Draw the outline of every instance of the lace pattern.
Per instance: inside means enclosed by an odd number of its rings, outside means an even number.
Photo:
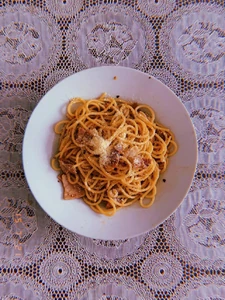
[[[176,1],[172,0],[173,1],[167,1],[163,0],[159,1],[155,0],[150,0],[146,1],[142,0],[138,0],[138,6],[141,10],[144,14],[145,13],[150,16],[163,16],[168,14],[174,9],[176,5]]]
[[[91,253],[95,253],[99,256],[103,258],[109,259],[123,257],[121,256],[127,255],[134,252],[142,243],[146,235],[142,235],[131,239],[112,241],[110,240],[103,241],[105,240],[99,240],[87,238],[79,235],[77,235],[77,240],[80,245],[84,247]]]
[[[220,81],[224,79],[224,68],[223,68],[225,60],[224,49],[225,45],[224,24],[224,11],[221,6],[217,6],[212,4],[202,4],[198,5],[191,5],[185,6],[181,9],[170,14],[168,18],[164,23],[160,35],[161,49],[163,57],[173,72],[185,77],[189,80],[202,81]]]
[[[150,70],[149,73],[156,78],[166,85],[173,91],[178,94],[179,94],[178,89],[178,84],[176,79],[168,70],[162,69],[152,69],[154,70]]]
[[[91,299],[106,300],[132,300],[136,299],[138,300],[142,300],[143,298],[134,293],[132,290],[127,288],[122,285],[108,284],[104,284],[106,285],[101,286],[101,288],[92,289],[81,298],[81,300]]]
[[[0,175],[0,299],[20,300],[63,299],[90,300],[134,300],[173,299],[225,300],[225,219],[224,178],[225,162],[225,105],[224,78],[225,52],[224,1],[154,0],[114,0],[60,0],[16,1],[0,0]],[[167,85],[178,95],[185,106],[195,127],[198,143],[198,164],[190,191],[178,209],[162,224],[150,232],[131,239],[112,241],[90,239],[71,232],[54,222],[40,207],[31,194],[24,175],[22,163],[22,144],[24,132],[31,113],[43,95],[62,79],[83,69],[102,65],[120,65],[135,68],[154,76]]]
[[[11,284],[7,284],[7,287],[6,291],[2,290],[1,288],[0,293],[1,300],[20,300],[29,299],[40,300],[40,298],[34,295],[35,294],[31,291],[27,290],[21,286],[19,287],[16,285]],[[12,291],[10,293],[6,292],[8,291]]]
[[[1,234],[0,247],[0,256],[5,259],[13,256],[19,259],[26,253],[29,253],[35,250],[38,246],[43,245],[48,242],[48,236],[51,232],[50,221],[49,217],[42,211],[28,190],[12,188],[11,186],[11,195],[6,187],[1,189],[0,204],[0,211],[1,215],[0,222],[0,230]]]
[[[70,17],[78,14],[81,9],[83,6],[84,1],[82,0],[76,0],[75,2],[71,0],[62,0],[55,2],[57,1],[51,0],[46,0],[46,4],[48,9],[50,13],[54,15],[58,18],[63,17]]]
[[[189,113],[195,128],[197,136],[199,153],[198,162],[203,163],[206,161],[210,163],[221,163],[225,160],[223,158],[225,154],[225,101],[225,95],[224,91],[219,91],[217,92],[205,93],[201,96],[190,97],[189,101],[184,103]]]
[[[219,287],[215,285],[211,285],[207,286],[203,286],[192,292],[188,294],[188,297],[185,297],[184,300],[192,299],[205,300],[221,300],[225,299],[224,297],[225,293],[224,287]]]
[[[146,237],[142,245],[133,253],[122,258],[106,260],[99,259],[96,255],[88,252],[77,244],[74,234],[55,224],[55,227],[50,226],[53,230],[48,236],[48,242],[37,248],[31,255],[27,255],[18,261],[15,258],[10,264],[9,260],[2,260],[2,280],[9,280],[18,284],[23,282],[27,289],[31,289],[38,296],[49,300],[55,293],[60,297],[76,298],[87,299],[88,295],[96,295],[93,293],[99,293],[99,297],[103,296],[104,290],[99,288],[110,283],[122,290],[120,294],[117,289],[113,290],[113,295],[119,297],[126,295],[131,288],[130,294],[136,294],[141,299],[154,299],[155,295],[163,298],[163,295],[171,295],[172,299],[178,299],[192,288],[200,287],[200,281],[210,282],[217,272],[224,273],[223,265],[218,261],[213,265],[209,262],[202,262],[197,256],[190,254],[176,242],[170,243],[171,233],[170,228],[166,225],[161,225]],[[63,290],[58,287],[65,282],[67,282]],[[90,289],[87,293],[85,288],[88,285]],[[40,284],[42,284],[42,288],[40,292]],[[176,266],[177,272],[174,271]]]
[[[3,151],[9,151],[14,152],[21,153],[22,149],[22,142],[27,122],[31,113],[27,110],[19,106],[12,108],[0,109],[1,127],[1,135],[0,150]]]
[[[11,186],[15,186],[18,188],[23,188],[26,184],[25,176],[23,171],[22,162],[19,160],[15,162],[12,162],[8,160],[5,161],[4,159],[0,160],[1,170],[0,177],[1,179],[0,184],[0,188],[8,188]]]
[[[224,190],[218,189],[210,189],[202,189],[189,194],[186,199],[185,204],[180,207],[175,214],[175,221],[176,233],[185,245],[195,253],[199,253],[199,257],[220,258],[218,257],[224,258],[224,251],[225,243],[224,228],[225,224],[224,215],[224,211],[225,207],[223,201]]]
[[[198,164],[195,174],[195,176],[191,186],[190,191],[192,191],[205,188],[209,186],[213,188],[220,188],[224,189],[224,181],[225,173],[224,175],[225,164],[223,163],[221,164],[208,164],[210,165],[202,164]]]
[[[56,84],[60,82],[60,81],[73,74],[73,71],[69,70],[58,70],[53,73],[50,73],[47,77],[44,83],[44,91],[47,92]]]
[[[140,66],[144,59],[149,59],[149,54],[153,56],[154,46],[154,33],[150,23],[138,13],[131,8],[118,5],[115,5],[106,7],[102,6],[91,7],[80,14],[80,19],[76,20],[76,23],[71,25],[67,38],[70,42],[68,49],[69,55],[73,58],[73,62],[77,61],[78,57],[84,67],[92,67],[102,65],[120,65],[130,67],[136,67]]]
[[[22,6],[6,6],[0,10],[0,49],[1,53],[0,60],[0,75],[3,80],[28,80],[37,78],[37,75],[44,74],[56,63],[60,53],[59,45],[60,46],[61,35],[59,30],[50,14],[48,14],[36,7],[20,5]]]

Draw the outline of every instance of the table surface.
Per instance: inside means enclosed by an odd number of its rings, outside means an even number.
[[[225,200],[224,196],[225,144],[225,94],[224,90],[225,66],[225,2],[221,0],[208,1],[168,0],[104,0],[51,0],[23,1],[0,0],[0,166],[0,299],[30,299],[86,299],[109,300],[160,299],[225,299]],[[130,239],[115,241],[95,240],[78,235],[63,228],[52,220],[40,207],[33,197],[26,183],[22,165],[22,144],[25,128],[30,115],[42,96],[58,82],[69,75],[88,68],[103,65],[120,65],[137,69],[156,77],[168,86],[178,95],[188,111],[196,130],[198,145],[198,165],[190,191],[180,207],[162,224],[146,234]]]

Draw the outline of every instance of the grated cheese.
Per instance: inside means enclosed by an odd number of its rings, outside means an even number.
[[[106,162],[108,155],[109,150],[109,146],[111,142],[112,141],[106,140],[100,136],[96,133],[94,137],[92,139],[90,143],[90,145],[94,147],[94,154],[96,155],[100,155],[100,159],[102,163]]]
[[[139,158],[138,156],[134,158],[134,164],[136,165],[140,165],[142,161],[140,157]]]

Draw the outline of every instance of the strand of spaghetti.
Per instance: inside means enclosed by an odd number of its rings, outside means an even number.
[[[129,206],[138,201],[142,207],[150,207],[154,202],[155,196],[157,191],[156,186],[160,174],[166,170],[168,163],[168,158],[176,153],[177,147],[173,133],[166,127],[155,121],[155,114],[153,109],[147,105],[128,102],[122,99],[118,99],[110,97],[104,93],[98,99],[91,99],[87,101],[81,98],[75,98],[70,101],[67,106],[66,120],[62,120],[56,124],[54,130],[60,136],[58,152],[51,161],[52,167],[57,170],[61,169],[62,175],[65,174],[68,182],[72,187],[78,186],[82,193],[84,202],[96,212],[110,216],[122,207]],[[62,166],[57,163],[62,162]]]
[[[149,201],[146,205],[146,203],[144,203],[144,198],[142,198],[140,199],[140,203],[141,207],[146,208],[150,208],[148,207],[152,206],[153,202],[154,204],[155,197],[151,197],[153,198],[146,198],[150,200]]]
[[[54,126],[54,130],[56,134],[61,134],[64,126],[67,124],[68,124],[69,121],[67,120],[63,120],[59,122]]]
[[[115,204],[114,201],[113,201],[109,199],[104,199],[106,202],[110,204],[111,208],[109,209],[105,209],[99,205],[93,206],[91,206],[92,210],[93,208],[95,209],[99,211],[99,212],[108,216],[110,216],[114,215],[117,209]]]
[[[171,140],[169,146],[173,145],[173,149],[174,148],[172,152],[168,151],[170,152],[167,153],[169,158],[169,156],[173,156],[177,151],[178,147],[175,141]]]
[[[68,143],[65,142],[63,147],[60,151],[59,159],[60,158],[62,158],[64,154],[67,150],[70,145],[71,145],[71,141],[66,142]]]
[[[56,171],[60,171],[61,169],[58,163],[58,161],[54,156],[51,160],[51,167]]]
[[[128,202],[121,202],[121,203],[117,201],[115,201],[115,204],[119,207],[126,207],[131,205],[138,201],[138,198],[134,199],[133,199]]]
[[[87,161],[92,165],[94,169],[100,173],[102,175],[109,179],[114,179],[121,180],[124,176],[125,175],[121,176],[113,176],[107,172],[102,168],[101,167],[100,165],[89,157],[87,157]]]
[[[86,199],[87,199],[93,202],[93,203],[97,203],[100,199],[101,200],[100,202],[101,204],[102,199],[103,201],[104,193],[99,194],[93,193],[87,190],[85,192]]]
[[[84,100],[81,98],[74,98],[70,100],[67,106],[67,114],[72,117],[74,116],[74,112],[71,111],[72,106],[75,104],[80,103],[85,104],[85,100]]]
[[[74,149],[74,147],[72,144],[71,146],[67,148],[67,154],[65,155],[65,159],[69,159],[67,158],[72,157],[75,155],[76,155],[76,154],[78,151],[78,149]]]
[[[67,176],[68,182],[73,185],[73,184],[77,184],[79,180],[80,179],[76,176],[74,177],[75,179],[72,178],[72,174],[68,173]]]
[[[145,188],[142,184],[142,187],[137,189],[136,190],[135,186],[131,186],[130,185],[129,190],[138,192],[142,192],[142,193],[152,189],[156,182],[159,176],[159,170],[157,169],[155,169],[153,173],[153,177],[152,175],[151,180],[147,180],[149,181],[144,183],[148,185]]]
[[[89,192],[91,192],[97,194],[104,194],[104,189],[98,190],[98,191],[93,188],[94,187],[93,185],[91,186],[87,183],[91,182],[89,180],[90,175],[93,171],[93,169],[91,169],[86,175],[84,179],[84,182],[85,186]]]
[[[90,200],[86,197],[83,198],[83,199],[85,203],[89,205],[90,206],[95,206],[99,205],[102,201],[102,198],[99,198],[97,202],[93,202],[93,200]]]
[[[154,122],[155,118],[155,114],[152,108],[147,105],[138,105],[135,110],[137,114],[141,109],[142,112],[143,110],[145,114],[145,111],[148,118],[151,122]],[[149,114],[150,111],[150,116]]]

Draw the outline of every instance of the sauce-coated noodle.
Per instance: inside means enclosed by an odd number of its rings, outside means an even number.
[[[175,154],[178,148],[171,131],[155,121],[155,114],[152,108],[147,105],[129,102],[118,98],[113,98],[103,93],[99,98],[88,100],[77,98],[70,100],[67,109],[66,120],[59,121],[55,126],[55,132],[60,135],[58,151],[52,160],[52,167],[56,170],[61,172],[58,177],[64,188],[64,199],[82,198],[95,212],[111,216],[120,208],[139,202],[142,207],[149,207],[153,204],[157,190],[156,185],[160,174],[166,170],[169,157]]]

